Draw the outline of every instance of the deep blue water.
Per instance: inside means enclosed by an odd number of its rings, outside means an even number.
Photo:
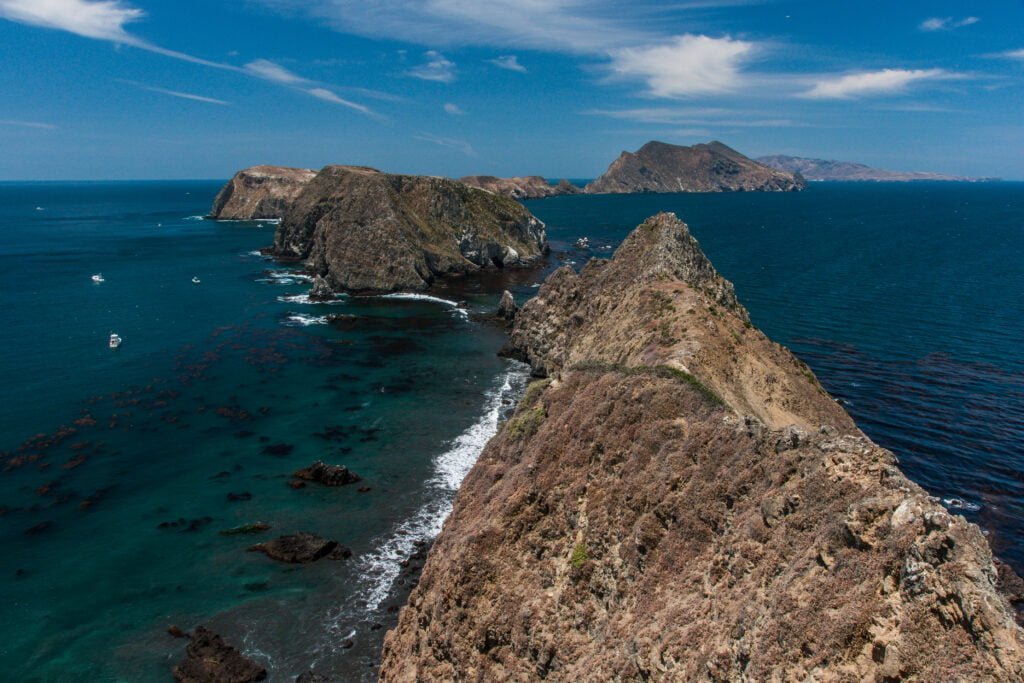
[[[406,586],[393,585],[398,560],[437,528],[460,478],[523,383],[521,369],[496,357],[504,332],[487,319],[502,286],[528,298],[542,272],[467,281],[432,292],[445,301],[343,298],[328,306],[300,302],[308,283],[255,253],[272,239],[273,225],[202,221],[219,182],[0,185],[0,377],[0,585],[6,598],[0,623],[0,668],[10,680],[164,680],[183,643],[166,635],[167,625],[209,624],[269,666],[278,681],[313,667],[354,679],[371,676],[389,606],[400,603]],[[548,225],[558,263],[606,255],[633,227],[655,211],[673,210],[686,220],[719,270],[733,282],[757,325],[804,358],[871,437],[897,452],[905,473],[989,531],[995,548],[1020,569],[1024,567],[1024,208],[1024,184],[816,184],[799,194],[568,196],[527,203]],[[259,537],[222,536],[217,531],[256,521],[269,522],[272,534],[306,530],[337,539],[354,549],[351,561],[288,568],[244,550]],[[288,474],[318,458],[345,464],[364,477],[371,490],[287,487]],[[116,352],[105,345],[112,330],[125,339]],[[592,240],[590,253],[571,247],[584,234]],[[249,500],[230,502],[228,492],[252,494]],[[107,280],[97,286],[88,277],[99,271]],[[330,324],[326,315],[352,316]]]

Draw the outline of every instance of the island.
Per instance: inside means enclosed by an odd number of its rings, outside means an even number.
[[[516,314],[506,354],[529,363],[536,378],[472,469],[384,648],[380,680],[738,681],[743,680],[1023,680],[1024,638],[1003,589],[1000,569],[980,528],[948,511],[900,472],[895,456],[866,437],[803,362],[755,328],[731,285],[713,267],[684,223],[671,214],[658,214],[635,229],[609,260],[592,260],[578,273],[566,266],[554,272]]]
[[[585,187],[585,192],[590,194],[769,191],[780,192],[804,190],[805,181],[799,174],[773,169],[756,162],[718,141],[690,146],[679,146],[651,140],[634,153],[625,151],[609,166],[605,173]]]
[[[800,174],[809,181],[893,181],[898,182],[921,181],[947,181],[976,182],[991,181],[996,179],[949,175],[931,172],[906,172],[877,169],[860,163],[799,157],[782,155],[773,155],[757,158],[757,162],[774,169]]]
[[[502,178],[485,175],[476,175],[459,178],[459,182],[495,193],[511,197],[515,199],[535,199],[568,194],[577,194],[583,191],[565,179],[560,180],[557,184],[551,184],[544,178],[540,176],[531,176]]]

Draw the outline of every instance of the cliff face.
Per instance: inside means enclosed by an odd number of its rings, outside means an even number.
[[[533,199],[566,194],[577,194],[583,190],[563,179],[557,185],[552,185],[544,178],[540,176],[534,176],[503,178],[492,176],[478,176],[460,177],[459,182],[494,193],[518,199]]]
[[[898,471],[894,456],[867,439],[800,361],[752,327],[730,284],[717,274],[681,221],[662,213],[636,229],[609,262],[592,261],[578,274],[567,268],[556,271],[516,317],[510,349],[548,378],[535,382],[471,471],[395,630],[386,636],[381,681],[448,680],[824,680],[1020,680],[1024,673],[1023,638],[998,587],[991,551],[978,528],[946,512]]]
[[[327,166],[308,183],[291,204],[275,234],[273,255],[301,259],[333,289],[353,291],[391,291],[401,289],[426,289],[437,277],[470,273],[481,269],[529,264],[541,256],[546,248],[545,226],[518,202],[443,178],[386,174],[366,167]]]
[[[586,193],[659,193],[692,192],[772,191],[795,191],[805,188],[805,182],[801,176],[763,166],[718,141],[686,147],[651,141],[634,153],[624,152],[612,163],[604,174],[585,188]]]
[[[225,220],[249,220],[267,218],[281,218],[291,203],[298,195],[306,184],[315,177],[316,172],[311,170],[276,166],[255,166],[236,173],[220,191],[214,200],[209,218]]]
[[[798,173],[808,180],[821,181],[907,181],[929,180],[950,181],[974,181],[982,179],[946,175],[930,172],[902,172],[877,169],[858,163],[797,157],[782,155],[760,157],[756,161],[768,167],[793,173]]]

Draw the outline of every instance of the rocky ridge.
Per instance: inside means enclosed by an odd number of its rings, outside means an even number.
[[[244,169],[236,173],[220,191],[214,200],[209,217],[220,220],[248,220],[281,218],[306,184],[317,175],[314,170],[276,166],[262,165]]]
[[[584,191],[588,193],[663,193],[696,192],[774,191],[796,191],[805,188],[805,180],[797,174],[767,168],[718,141],[687,147],[652,141],[647,143],[636,152],[622,152],[602,176],[587,185]]]
[[[979,528],[946,511],[898,470],[895,457],[866,438],[801,361],[752,326],[731,285],[715,271],[684,224],[670,214],[659,214],[633,231],[610,261],[592,261],[579,272],[560,268],[516,314],[508,352],[528,362],[541,379],[533,383],[465,480],[416,588],[385,643],[380,680],[643,680],[1004,681],[1024,679],[1024,642],[988,545]]]
[[[968,181],[972,182],[990,180],[986,178],[975,178],[930,172],[906,172],[877,169],[859,163],[778,155],[756,158],[757,162],[774,169],[798,173],[808,180],[815,181],[894,181],[901,182],[926,180],[933,181]]]
[[[577,194],[583,191],[563,178],[556,184],[551,184],[544,178],[540,176],[533,176],[502,178],[484,175],[460,177],[459,182],[494,193],[517,199],[534,199],[567,194]]]
[[[378,292],[427,289],[437,278],[463,275],[487,269],[535,263],[547,249],[544,225],[518,202],[444,178],[388,174],[365,167],[327,166],[306,184],[290,206],[276,232],[271,254],[277,257],[304,261],[310,271],[334,291]]]

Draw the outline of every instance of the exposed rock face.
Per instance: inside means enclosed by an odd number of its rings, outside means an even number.
[[[478,175],[460,178],[459,182],[494,193],[517,199],[533,199],[568,194],[576,194],[583,191],[563,178],[554,186],[541,176],[533,176],[502,178],[492,176]]]
[[[518,310],[514,297],[510,291],[505,290],[502,295],[497,312],[498,317],[508,322],[513,321]]]
[[[586,193],[660,193],[758,191],[795,191],[805,188],[805,181],[798,175],[769,168],[758,163],[717,141],[686,147],[651,141],[634,153],[624,151],[602,176],[586,186]]]
[[[241,654],[235,648],[228,644],[217,634],[200,625],[189,637],[191,641],[187,647],[185,659],[172,670],[173,678],[180,683],[248,683],[265,680],[267,676],[266,670]]]
[[[980,529],[948,513],[899,472],[894,456],[867,439],[800,361],[752,327],[730,284],[713,269],[682,222],[663,213],[636,228],[609,262],[593,261],[578,274],[567,268],[556,271],[516,317],[510,349],[547,378],[534,383],[469,474],[396,628],[386,637],[381,680],[551,680],[758,681],[1023,680],[1024,641],[1004,597],[997,592],[997,571]]]
[[[328,540],[307,532],[300,532],[293,535],[284,535],[265,543],[257,544],[248,549],[253,552],[262,552],[272,559],[282,562],[302,564],[313,562],[325,558],[336,560],[344,559],[351,556],[350,549],[336,541]]]
[[[518,202],[443,178],[386,174],[363,167],[327,166],[306,186],[292,204],[275,234],[273,254],[280,257],[303,259],[314,274],[322,276],[333,290],[366,291],[423,290],[438,277],[466,274],[488,268],[530,264],[546,251],[545,226]]]
[[[215,198],[210,214],[210,218],[225,220],[247,220],[271,218],[281,218],[290,204],[298,195],[304,186],[316,176],[316,172],[312,170],[266,165],[247,168],[235,174],[221,190]]]
[[[771,168],[799,174],[809,181],[916,181],[922,180],[941,181],[976,181],[988,179],[948,175],[930,172],[900,172],[873,168],[860,163],[806,158],[781,155],[758,157],[757,162]]]

